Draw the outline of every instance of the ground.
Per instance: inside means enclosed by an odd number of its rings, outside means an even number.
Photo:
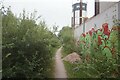
[[[56,79],[57,78],[67,78],[67,74],[62,60],[61,58],[62,54],[61,56],[61,51],[62,47],[58,49],[55,56],[55,75],[54,73]]]

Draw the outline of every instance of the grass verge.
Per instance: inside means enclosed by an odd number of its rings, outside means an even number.
[[[64,61],[65,68],[67,72],[68,78],[93,78],[97,78],[96,73],[97,75],[97,71],[91,67],[90,69],[91,64],[89,67],[89,65],[84,63],[78,64],[74,64]],[[72,79],[68,79],[70,80]]]

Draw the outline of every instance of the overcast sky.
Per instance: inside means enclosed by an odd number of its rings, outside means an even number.
[[[15,1],[11,0],[4,0],[3,4],[7,7],[10,6],[11,6],[11,9],[13,12],[14,13],[18,15],[19,15],[19,12],[20,14],[23,10],[24,8],[26,11],[26,12],[30,13],[34,12],[35,9],[37,11],[37,15],[41,15],[44,20],[45,20],[47,25],[50,27],[54,25],[55,24],[61,27],[58,29],[60,29],[64,26],[68,25],[71,26],[71,22],[72,10],[72,4],[76,1],[80,1],[78,0],[13,0]],[[88,9],[87,13],[88,15],[86,16],[91,17],[93,14],[94,16],[94,0],[82,0],[86,2],[87,2],[87,11]],[[109,0],[105,0],[107,1]]]

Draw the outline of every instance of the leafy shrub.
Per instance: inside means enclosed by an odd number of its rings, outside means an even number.
[[[64,54],[62,55],[67,55],[73,52],[76,52],[77,50],[77,45],[76,47],[73,35],[73,31],[71,27],[65,26],[65,28],[64,26],[58,35],[59,35],[59,40],[60,38],[62,45],[63,43],[63,52]]]
[[[23,13],[22,17],[17,18],[11,11],[9,8],[6,12],[6,14],[5,15],[3,11],[2,18],[2,32],[3,30],[2,39],[2,55],[3,63],[2,68],[3,66],[3,72],[2,77],[5,78],[25,78],[29,80],[30,79],[39,78],[43,79],[44,78],[51,77],[47,74],[49,74],[51,69],[52,57],[54,56],[53,52],[54,53],[57,47],[59,47],[60,44],[58,39],[56,35],[55,35],[46,28],[46,26],[45,22],[41,20],[39,24],[36,24],[36,20],[32,17],[34,16],[28,17],[27,18],[24,10]]]

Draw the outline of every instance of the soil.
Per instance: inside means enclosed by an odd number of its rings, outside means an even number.
[[[67,78],[67,76],[65,68],[63,62],[61,58],[62,54],[61,56],[61,51],[62,47],[58,49],[55,56],[55,75],[54,73],[56,79],[57,78]]]

